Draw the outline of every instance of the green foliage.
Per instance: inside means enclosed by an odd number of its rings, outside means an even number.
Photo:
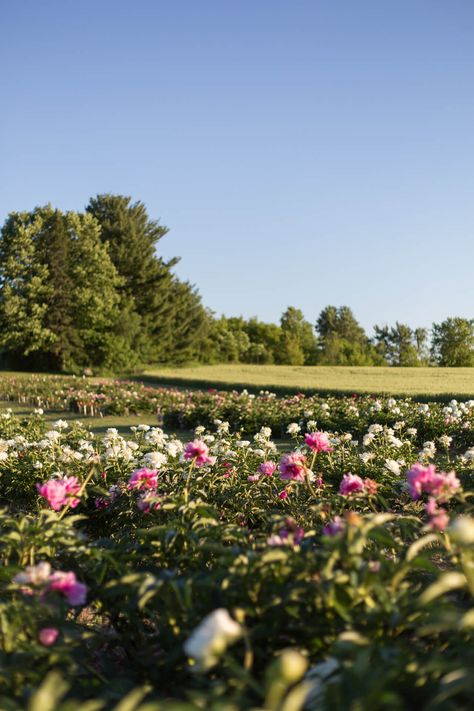
[[[439,324],[433,324],[432,335],[432,356],[434,361],[440,366],[463,367],[470,367],[474,365],[474,319],[469,320],[457,317],[455,318],[449,318]]]

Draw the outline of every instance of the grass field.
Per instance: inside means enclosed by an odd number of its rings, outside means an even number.
[[[149,368],[139,378],[150,384],[171,384],[213,387],[234,386],[238,388],[246,387],[272,389],[279,391],[319,391],[329,393],[352,392],[403,395],[450,395],[468,397],[474,397],[474,368],[401,368],[379,367],[293,366],[227,364],[219,365],[175,368]]]

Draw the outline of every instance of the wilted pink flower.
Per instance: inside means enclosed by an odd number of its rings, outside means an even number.
[[[160,501],[156,501],[155,492],[149,491],[140,497],[137,503],[138,509],[144,513],[149,513],[151,509],[158,510],[162,507]]]
[[[51,646],[55,643],[57,638],[59,634],[59,630],[55,628],[44,628],[39,631],[38,637],[40,642],[43,646]]]
[[[247,477],[248,481],[252,482],[256,482],[259,481],[260,477],[260,475],[258,474],[252,474]]]
[[[184,456],[186,460],[194,460],[196,466],[199,467],[205,464],[214,464],[216,458],[209,456],[209,449],[205,442],[199,440],[195,440],[186,444]]]
[[[348,495],[360,493],[364,492],[365,488],[364,481],[360,476],[349,473],[344,475],[340,484],[339,491],[340,495]]]
[[[87,586],[77,581],[76,576],[74,572],[65,572],[57,571],[50,575],[48,589],[50,590],[57,591],[64,595],[69,603],[74,606],[84,604],[86,600]]]
[[[277,467],[275,463],[271,461],[265,461],[260,464],[258,468],[258,471],[266,476],[272,476],[274,473]]]
[[[332,537],[335,536],[344,530],[346,525],[343,519],[339,516],[335,516],[333,520],[330,521],[323,527],[322,532],[324,535]]]
[[[422,493],[426,493],[440,501],[446,501],[458,491],[461,485],[454,472],[445,473],[436,471],[435,465],[432,464],[425,466],[416,462],[407,473],[407,478],[411,497],[416,500],[419,499]]]
[[[128,485],[129,489],[134,489],[145,490],[156,489],[158,484],[157,471],[146,468],[140,468],[142,469],[135,470],[130,477]]]
[[[73,496],[80,491],[81,486],[78,481],[77,477],[71,476],[60,479],[52,479],[43,484],[36,484],[39,494],[44,497],[55,511],[59,511],[62,507],[68,504],[74,509],[81,501]]]
[[[292,480],[301,482],[305,480],[306,470],[306,460],[305,455],[299,452],[293,452],[283,456],[280,462],[280,475],[282,480]]]
[[[307,433],[304,438],[305,444],[309,446],[314,452],[331,452],[332,448],[330,445],[328,435],[323,432],[314,432],[312,433]]]
[[[368,478],[364,478],[363,480],[364,486],[364,493],[369,494],[367,495],[372,495],[376,493],[378,488],[378,484],[372,479]]]
[[[96,510],[97,509],[103,509],[108,508],[110,504],[109,500],[103,497],[97,497],[94,502]]]

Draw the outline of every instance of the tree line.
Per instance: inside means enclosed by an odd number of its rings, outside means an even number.
[[[272,364],[382,365],[413,366],[423,365],[474,366],[474,320],[451,318],[432,326],[431,331],[402,324],[374,326],[374,337],[369,338],[349,307],[326,306],[313,324],[306,319],[300,310],[290,305],[282,315],[279,324],[266,323],[254,318],[217,316],[204,306],[196,288],[188,282],[180,280],[173,271],[177,258],[166,261],[158,254],[157,245],[168,230],[157,221],[150,218],[142,201],[132,202],[130,197],[105,194],[91,199],[83,212],[63,212],[49,205],[26,212],[11,212],[0,231],[0,356],[2,364],[9,367],[78,372],[86,367],[117,372],[132,369],[143,363],[179,364],[186,362],[215,363],[226,362]]]

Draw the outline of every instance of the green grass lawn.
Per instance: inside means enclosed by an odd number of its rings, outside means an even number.
[[[308,366],[293,366],[227,364],[219,365],[175,368],[148,368],[136,379],[142,379],[150,384],[173,384],[212,387],[228,386],[273,389],[284,392],[294,391],[348,392],[409,395],[451,395],[467,397],[474,397],[474,368],[424,368]]]

